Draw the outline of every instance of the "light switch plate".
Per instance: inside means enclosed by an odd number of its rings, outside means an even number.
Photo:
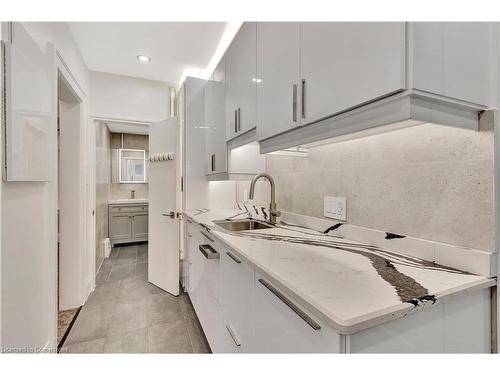
[[[342,197],[336,197],[324,196],[324,216],[335,219],[346,221],[346,198]]]

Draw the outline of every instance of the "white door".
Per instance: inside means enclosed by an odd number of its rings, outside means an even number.
[[[149,136],[149,151],[151,156],[173,153],[175,160],[158,161],[149,163],[149,210],[148,281],[174,295],[179,295],[179,258],[180,254],[179,243],[179,231],[180,221],[177,214],[180,206],[179,201],[178,183],[179,179],[179,160],[178,143],[179,121],[176,117],[150,125]]]

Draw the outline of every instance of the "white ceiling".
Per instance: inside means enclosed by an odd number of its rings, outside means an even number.
[[[227,32],[230,24],[222,22],[69,22],[68,25],[87,65],[90,70],[142,78],[163,81],[176,86],[187,72],[197,72],[204,71],[209,65],[222,40],[227,39]],[[152,60],[150,63],[140,63],[135,56],[139,54],[150,56]]]

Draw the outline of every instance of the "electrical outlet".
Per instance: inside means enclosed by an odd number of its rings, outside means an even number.
[[[346,219],[346,198],[342,197],[334,197],[324,196],[324,216],[327,217],[345,221]]]

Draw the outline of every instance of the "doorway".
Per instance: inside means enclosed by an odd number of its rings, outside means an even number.
[[[83,222],[81,192],[82,188],[81,179],[81,165],[82,139],[81,135],[82,107],[80,98],[73,91],[70,85],[59,71],[57,82],[57,147],[58,151],[57,164],[57,299],[58,325],[57,339],[58,345],[62,345],[66,333],[74,320],[83,301],[84,272],[83,268],[84,258],[84,249],[82,245],[82,226]]]

